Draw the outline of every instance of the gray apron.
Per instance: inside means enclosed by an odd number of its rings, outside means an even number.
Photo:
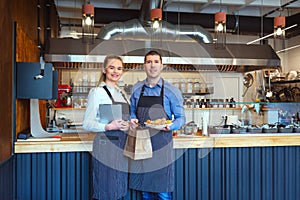
[[[92,159],[92,163],[93,171],[92,169],[93,187],[93,193],[92,197],[96,199],[103,200],[114,200],[119,199],[126,195],[128,188],[128,160],[123,154],[124,149],[127,136],[125,132],[117,130],[112,131],[107,131],[98,133],[94,139],[93,146]],[[129,104],[127,103],[115,102],[112,97],[105,85],[104,88],[111,99],[113,104],[121,104],[122,108],[123,120],[129,120]]]
[[[151,138],[153,153],[153,157],[149,159],[135,161],[130,159],[130,163],[129,188],[137,190],[151,192],[172,192],[174,189],[174,159],[173,148],[172,131],[160,131],[153,129],[149,129]],[[161,118],[165,118],[168,119],[163,107],[164,85],[163,83],[160,96],[144,96],[145,84],[142,88],[141,94],[139,98],[136,115],[138,119],[141,124],[149,119],[153,120]]]

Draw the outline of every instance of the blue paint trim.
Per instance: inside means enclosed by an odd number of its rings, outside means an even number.
[[[14,156],[12,156],[0,164],[0,198],[1,200],[5,200],[16,199],[15,197],[14,188],[15,184],[14,175]]]

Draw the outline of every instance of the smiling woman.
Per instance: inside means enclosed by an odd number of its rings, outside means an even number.
[[[104,60],[101,76],[97,87],[91,89],[88,96],[88,101],[83,121],[83,128],[88,131],[97,132],[97,134],[93,142],[92,161],[93,173],[93,198],[101,200],[102,199],[107,199],[116,200],[127,194],[127,185],[127,166],[128,166],[126,157],[123,155],[123,151],[127,136],[126,132],[129,127],[129,103],[122,90],[118,86],[118,82],[123,73],[123,60],[118,56],[112,55],[108,55]],[[122,111],[119,117],[115,115],[109,120],[102,120],[105,118],[109,118],[107,113],[116,113],[112,111],[113,106],[117,107]],[[109,105],[108,108],[111,109],[106,112],[102,109],[104,105]]]

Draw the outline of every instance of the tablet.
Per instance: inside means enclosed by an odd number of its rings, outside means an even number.
[[[111,104],[100,104],[99,107],[99,109],[100,123],[104,123],[105,124],[109,123],[114,120],[118,120],[122,119],[122,108],[121,104],[115,104],[117,105]]]

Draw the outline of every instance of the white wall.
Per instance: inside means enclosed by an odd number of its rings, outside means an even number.
[[[287,72],[292,70],[296,70],[300,71],[300,46],[299,47],[280,53],[278,53],[279,57],[280,57],[283,69],[283,72]],[[292,47],[298,45],[300,45],[300,36],[299,36],[286,40],[285,44],[286,48]]]
[[[292,70],[296,70],[300,71],[300,46],[298,47],[281,53],[277,53],[280,58],[283,72],[286,73]],[[277,41],[275,46],[275,42],[273,38],[273,37],[268,38],[268,43],[271,47],[275,48],[276,45],[276,47],[275,51],[278,51],[285,47],[286,48],[292,47],[298,45],[300,45],[300,36],[298,36],[293,38],[285,39],[284,43],[281,44],[281,43]],[[256,36],[236,35],[228,34],[226,39],[228,44],[229,43],[246,43],[254,40],[259,38],[260,37]],[[255,44],[259,44],[259,40],[258,42],[254,43]]]

